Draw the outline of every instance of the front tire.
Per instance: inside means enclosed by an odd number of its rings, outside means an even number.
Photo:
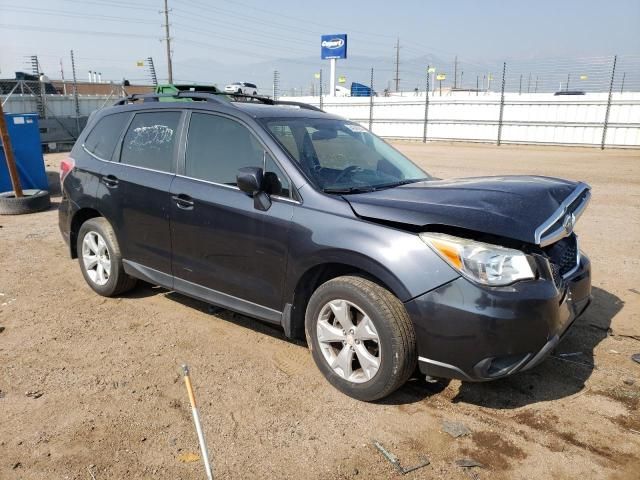
[[[82,273],[86,281],[93,290],[100,295],[109,297],[121,294],[133,288],[136,283],[136,279],[127,275],[123,267],[120,249],[113,229],[107,220],[101,216],[87,221],[79,229],[77,244],[78,259]]]
[[[354,276],[342,276],[326,282],[315,291],[307,306],[305,324],[307,341],[316,365],[331,384],[345,394],[359,400],[372,401],[386,397],[405,383],[415,369],[417,361],[415,334],[411,321],[401,301],[385,288],[365,278]]]

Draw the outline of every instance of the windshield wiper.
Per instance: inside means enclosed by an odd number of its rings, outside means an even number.
[[[324,188],[322,192],[333,194],[350,194],[371,192],[375,190],[372,186],[367,186],[365,187],[334,187]]]
[[[342,194],[350,194],[371,192],[383,189],[396,187],[399,186],[429,180],[426,176],[425,178],[415,179],[408,179],[390,183],[377,185],[352,187],[330,187],[322,189],[325,193]]]
[[[377,185],[372,186],[373,189],[376,190],[395,187],[423,181],[430,179],[425,177],[426,178],[416,179],[408,179],[390,183]]]

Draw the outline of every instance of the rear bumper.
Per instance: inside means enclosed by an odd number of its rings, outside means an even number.
[[[545,359],[561,340],[577,317],[581,315],[590,303],[591,284],[590,261],[586,256],[581,256],[579,268],[558,288],[551,280],[539,280],[519,283],[509,287],[493,288],[480,287],[462,277],[410,301],[405,304],[416,330],[420,372],[426,375],[472,381],[485,381],[505,377],[533,367]]]

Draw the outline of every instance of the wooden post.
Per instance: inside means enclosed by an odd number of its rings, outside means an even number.
[[[23,193],[20,182],[14,158],[7,126],[6,121],[1,102],[0,103],[0,134],[5,154],[6,161],[15,197],[22,197]]]

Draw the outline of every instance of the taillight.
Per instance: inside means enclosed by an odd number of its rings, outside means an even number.
[[[67,157],[61,161],[60,166],[60,184],[62,187],[64,180],[71,171],[72,171],[75,166],[75,161],[72,157]]]

